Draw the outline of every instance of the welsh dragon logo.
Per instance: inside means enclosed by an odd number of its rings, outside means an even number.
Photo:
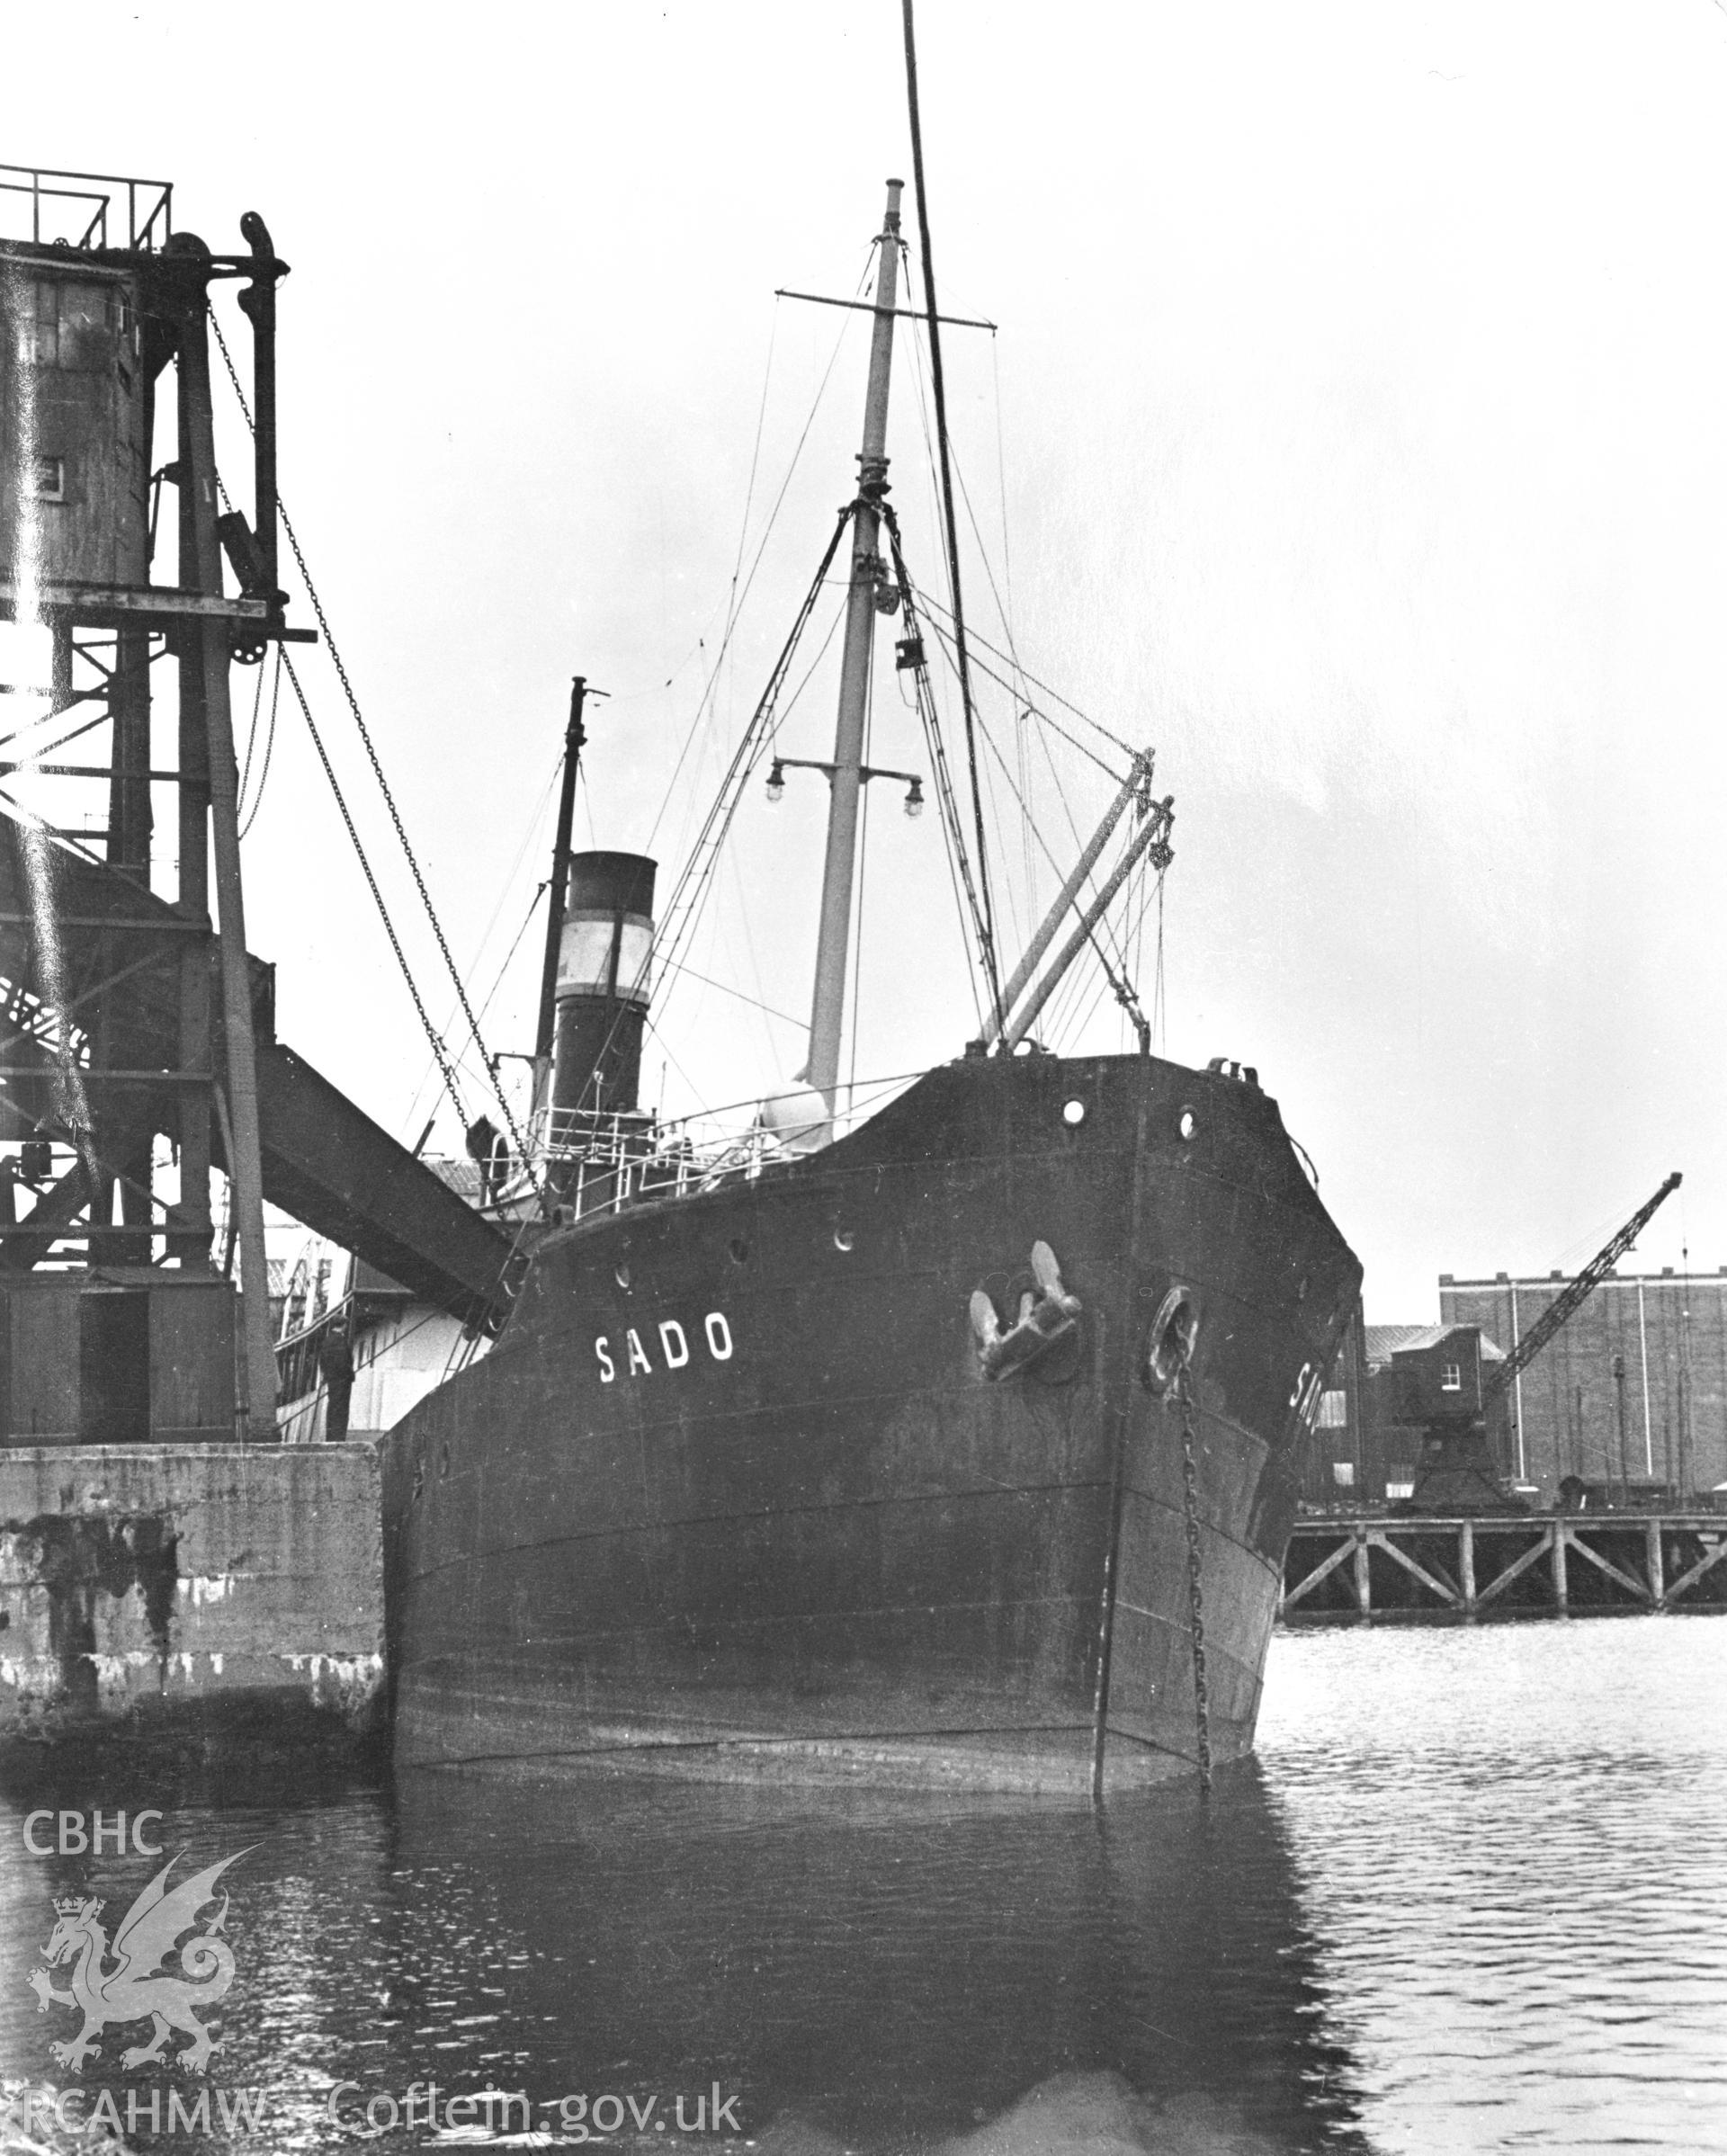
[[[51,2003],[82,2010],[85,2024],[75,2038],[51,2043],[52,2056],[62,2065],[80,2073],[107,2024],[123,2025],[149,2018],[154,2026],[150,2041],[125,2050],[121,2065],[128,2070],[161,2058],[172,2029],[193,2039],[170,2056],[192,2072],[203,2073],[217,2045],[195,2014],[225,1996],[235,1976],[235,1957],[222,1933],[228,1910],[226,1892],[219,1912],[178,1952],[183,1976],[165,1973],[160,1966],[215,1895],[216,1881],[244,1850],[168,1888],[175,1856],[151,1879],[121,1920],[112,1945],[116,1964],[108,1969],[109,1941],[101,1922],[103,1901],[76,1897],[54,1901],[58,1920],[43,1951],[49,1967],[73,1963],[69,1990],[54,1987],[48,1968],[35,1968],[28,1978],[44,2013]]]

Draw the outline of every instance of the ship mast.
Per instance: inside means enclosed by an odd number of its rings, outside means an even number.
[[[865,731],[880,568],[878,548],[881,499],[887,489],[885,442],[899,260],[900,180],[890,179],[879,260],[857,500],[853,519],[853,559],[845,633],[806,1082],[822,1095],[830,1114],[836,1112]]]
[[[541,1105],[551,1064],[555,1036],[557,977],[563,935],[570,864],[574,800],[581,752],[586,739],[584,720],[586,683],[585,675],[574,677],[566,736],[560,793],[548,898],[548,922],[533,1060],[535,1109]]]

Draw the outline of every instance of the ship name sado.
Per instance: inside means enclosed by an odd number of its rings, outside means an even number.
[[[692,1360],[688,1337],[682,1324],[673,1320],[660,1322],[657,1328],[665,1366],[672,1371],[683,1367]],[[732,1357],[734,1344],[729,1321],[722,1311],[709,1312],[702,1320],[702,1333],[711,1358],[720,1363]],[[631,1328],[623,1334],[626,1373],[632,1378],[639,1374],[653,1374],[656,1366],[637,1328]],[[614,1382],[618,1373],[609,1336],[598,1336],[594,1344],[602,1383]]]

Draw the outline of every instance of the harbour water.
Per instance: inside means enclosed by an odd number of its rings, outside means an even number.
[[[27,2086],[37,2146],[93,2148],[112,2116],[137,2148],[283,2150],[457,2146],[495,2134],[685,2150],[742,2145],[812,2156],[963,2149],[968,2156],[1155,2150],[1202,2156],[1302,2151],[1718,2150],[1727,2146],[1727,1624],[1714,1617],[1280,1634],[1271,1655],[1257,1762],[1222,1778],[1209,1808],[1186,1791],[1087,1811],[1020,1803],[439,1775],[336,1784],[217,1767],[11,1769],[0,1798],[0,2060],[13,2107],[0,2148],[22,2145]],[[222,1881],[233,1986],[204,2016],[221,2040],[208,2078],[120,2063],[150,2025],[108,2026],[80,2075],[49,2053],[79,2027],[76,2010],[31,1989],[59,1901],[100,1896],[107,1936],[174,1851],[178,1877],[240,1851]],[[59,1853],[102,1812],[103,1850]],[[120,1809],[130,1817],[125,1856],[111,1848]]]

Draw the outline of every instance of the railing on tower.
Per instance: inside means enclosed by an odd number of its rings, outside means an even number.
[[[172,233],[172,186],[169,183],[133,177],[0,164],[0,237],[41,245],[67,245],[78,249],[121,247],[157,251]],[[120,237],[121,201],[124,207],[124,238]]]

